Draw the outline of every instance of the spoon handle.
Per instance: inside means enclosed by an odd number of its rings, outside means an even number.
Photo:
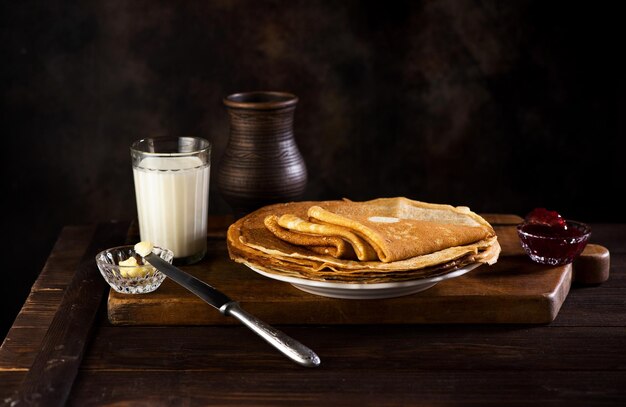
[[[233,316],[271,345],[295,362],[306,367],[316,367],[320,365],[321,361],[316,353],[306,346],[277,329],[269,325],[242,309],[237,302],[232,301],[220,307],[220,312],[227,316]]]

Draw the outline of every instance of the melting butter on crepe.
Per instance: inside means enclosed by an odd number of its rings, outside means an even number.
[[[237,221],[229,228],[227,238],[229,253],[234,260],[281,274],[326,281],[367,282],[397,281],[446,273],[475,262],[492,264],[497,261],[500,249],[494,230],[483,218],[464,207],[424,203],[403,198],[383,198],[365,202],[337,201],[316,201],[279,204],[262,208]]]

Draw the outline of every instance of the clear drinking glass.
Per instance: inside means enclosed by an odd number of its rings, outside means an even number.
[[[155,245],[174,251],[174,264],[190,264],[201,260],[206,252],[206,245],[211,145],[206,139],[192,137],[160,137],[138,140],[131,145],[131,153],[141,241],[150,241]]]

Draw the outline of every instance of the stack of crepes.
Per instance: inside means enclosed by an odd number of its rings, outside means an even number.
[[[264,272],[321,281],[360,283],[394,282],[442,275],[473,263],[495,263],[501,251],[494,230],[488,222],[468,208],[426,203],[400,197],[379,199],[363,202],[343,201],[314,201],[279,204],[264,207],[240,219],[230,226],[227,237],[228,249],[232,259]]]

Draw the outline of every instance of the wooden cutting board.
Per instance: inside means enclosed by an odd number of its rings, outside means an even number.
[[[289,284],[264,277],[229,259],[224,239],[220,234],[209,236],[208,255],[198,264],[181,268],[239,301],[246,310],[271,324],[410,324],[433,323],[517,323],[540,324],[551,322],[557,315],[570,289],[572,278],[572,265],[553,267],[540,265],[531,261],[522,250],[514,227],[521,219],[512,215],[485,215],[496,230],[503,250],[498,263],[492,266],[484,265],[463,276],[442,282],[423,292],[396,298],[369,300],[337,299],[318,296],[301,291]],[[209,325],[238,324],[235,319],[222,316],[219,312],[167,278],[160,288],[152,293],[140,295],[119,294],[111,290],[108,299],[108,316],[111,323],[118,325]]]

